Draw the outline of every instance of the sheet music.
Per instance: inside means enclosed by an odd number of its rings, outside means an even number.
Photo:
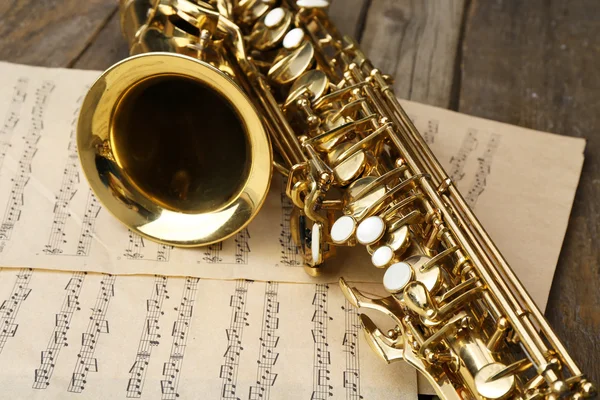
[[[416,372],[406,364],[398,363],[388,366],[376,357],[358,332],[357,311],[346,302],[337,285],[280,283],[239,280],[229,281],[157,276],[113,276],[105,274],[17,269],[3,269],[0,273],[0,367],[0,397],[18,399],[136,398],[165,400],[194,398],[263,400],[292,398],[315,399],[416,399]],[[380,285],[363,284],[368,291],[380,291]]]
[[[282,192],[282,179],[276,176],[264,207],[248,228],[223,243],[197,249],[182,249],[155,243],[130,232],[103,209],[88,187],[76,158],[75,125],[82,98],[99,72],[41,68],[0,63],[0,83],[7,89],[0,98],[0,121],[5,120],[0,135],[0,214],[3,218],[0,234],[0,265],[76,271],[92,271],[115,274],[163,274],[225,279],[240,278],[294,282],[316,282],[303,272],[301,256],[291,240],[289,221],[290,202]],[[405,107],[428,143],[446,168],[538,304],[544,309],[583,161],[584,140],[543,133],[476,118],[416,103],[404,102]],[[326,265],[320,283],[335,282],[341,274],[353,281],[381,281],[382,271],[372,267],[365,249],[360,245],[353,249],[341,248],[338,256]]]

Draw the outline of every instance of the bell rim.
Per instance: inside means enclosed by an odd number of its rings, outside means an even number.
[[[82,104],[77,129],[78,156],[84,173],[92,190],[104,208],[118,220],[133,232],[156,242],[179,247],[196,247],[209,245],[226,240],[245,228],[256,216],[267,198],[272,176],[272,149],[269,136],[253,103],[238,85],[228,76],[211,65],[191,57],[173,53],[153,52],[133,56],[125,59],[105,71],[91,87]],[[108,169],[109,183],[97,168],[96,159],[99,155],[99,143],[110,143],[112,125],[110,121],[120,100],[131,84],[160,73],[188,77],[217,90],[233,108],[243,123],[249,148],[250,169],[247,178],[237,196],[217,209],[206,212],[178,213],[160,206],[138,196],[133,199],[115,191],[127,192],[128,187],[113,187],[115,181],[109,179],[114,170]]]

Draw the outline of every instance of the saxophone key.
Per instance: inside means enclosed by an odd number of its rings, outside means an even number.
[[[412,267],[415,272],[415,280],[423,284],[429,293],[434,294],[439,290],[442,280],[440,267],[438,263],[430,263],[433,259],[423,255],[415,255],[406,259],[405,262],[412,266]],[[427,268],[422,268],[427,264]]]
[[[357,142],[355,140],[342,143],[332,149],[327,155],[329,163],[335,167],[333,169],[335,180],[339,186],[345,186],[357,179],[367,168],[368,160],[374,157],[367,157],[365,151],[361,150],[354,153],[349,157],[339,163],[336,161],[349,149]]]
[[[394,256],[394,252],[391,247],[387,246],[382,246],[378,248],[373,252],[371,260],[374,266],[378,268],[384,268],[392,263]]]
[[[315,52],[314,46],[309,42],[307,41],[274,64],[269,70],[267,74],[268,78],[273,82],[280,85],[290,84],[298,78],[313,65]]]
[[[292,13],[287,9],[278,7],[271,10],[261,17],[254,26],[248,40],[251,47],[257,50],[262,51],[271,49],[278,45],[284,38],[292,24]]]
[[[347,215],[343,215],[336,220],[332,226],[330,234],[332,239],[333,243],[338,244],[345,244],[349,242],[353,236],[355,232],[357,224],[355,219],[351,216]]]
[[[414,275],[414,271],[410,264],[403,262],[399,262],[390,266],[386,271],[384,275],[383,282],[384,287],[389,293],[396,294],[401,293],[409,282],[413,279]]]
[[[325,0],[299,0],[296,2],[299,7],[306,8],[326,8],[330,5],[329,1]]]
[[[436,303],[423,283],[415,281],[413,281],[406,285],[403,291],[403,300],[407,307],[415,313],[427,320],[435,320],[438,314],[438,308]]]
[[[323,245],[323,231],[322,233],[323,226],[321,223],[317,222],[313,224],[311,235],[311,254],[312,264],[310,265],[317,266],[323,262],[322,243]]]
[[[389,246],[395,253],[399,258],[407,250],[410,245],[411,241],[411,234],[408,225],[403,225],[398,228],[393,230],[388,228],[388,232],[383,239],[387,246]]]
[[[356,230],[356,235],[358,242],[364,245],[369,245],[374,243],[380,240],[383,236],[386,230],[386,225],[384,221],[381,217],[377,216],[371,216],[362,221],[358,226]]]
[[[233,13],[227,12],[225,13],[220,10],[221,14],[228,15],[238,15],[241,23],[246,26],[251,26],[268,12],[273,2],[261,0],[242,0],[233,5]],[[222,1],[219,3],[226,3]],[[226,7],[229,4],[225,4]]]
[[[404,349],[399,339],[403,338],[399,335],[397,339],[392,339],[381,331],[367,315],[361,313],[360,318],[366,340],[372,350],[383,360],[388,364],[392,362],[404,360]]]
[[[372,176],[365,176],[367,177],[360,178],[348,186],[344,198],[346,206],[344,210],[346,214],[351,214],[355,216],[360,216],[366,213],[369,207],[379,199],[385,195],[386,189],[384,185],[380,185],[365,193],[361,193],[365,187],[366,187],[376,180],[376,177]]]
[[[284,48],[288,50],[293,50],[300,46],[303,41],[305,40],[305,36],[304,31],[300,28],[294,28],[289,31],[285,36],[282,43]]]
[[[514,387],[515,380],[514,375],[509,375],[496,380],[489,381],[489,377],[506,368],[503,364],[496,362],[488,364],[482,368],[475,374],[475,386],[478,393],[486,399],[503,399],[511,392]]]
[[[297,97],[297,93],[298,93],[306,89],[309,94],[310,101],[316,101],[324,95],[329,87],[329,80],[324,72],[320,70],[308,70],[301,75],[292,85],[286,103],[288,103],[289,99],[293,99]],[[300,28],[292,29],[288,34],[288,36],[295,31]],[[303,31],[299,31],[303,34]]]

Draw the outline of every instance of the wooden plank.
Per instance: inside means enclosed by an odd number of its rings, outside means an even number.
[[[8,60],[12,62],[51,67],[68,67],[90,43],[109,17],[116,11],[117,5],[114,1],[98,0],[88,0],[84,1],[74,0],[22,0],[18,1],[4,1],[0,7],[0,59]]]
[[[121,34],[119,13],[115,13],[97,36],[93,43],[89,46],[73,65],[74,68],[85,69],[105,70],[116,62],[126,58],[129,54],[127,43]]]
[[[361,38],[363,28],[367,12],[371,1],[369,0],[334,0],[331,4],[329,11],[330,17],[342,34],[349,35],[357,39]]]
[[[445,1],[427,0],[373,0],[369,9],[361,43],[362,47],[378,69],[395,77],[395,93],[400,97],[446,108],[451,105],[452,84],[454,79],[456,56],[464,7],[464,0],[449,0]]]
[[[600,26],[598,19],[600,4],[597,0],[575,0],[567,2],[551,2],[542,0],[518,1],[495,1],[473,0],[466,23],[462,65],[459,111],[539,130],[588,139],[584,168],[546,312],[551,325],[581,368],[594,382],[600,382],[600,167],[600,98],[598,90],[600,86]]]

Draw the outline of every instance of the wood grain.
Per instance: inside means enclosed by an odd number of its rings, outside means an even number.
[[[361,38],[365,21],[371,0],[334,0],[331,4],[329,11],[330,17],[342,34],[349,35],[358,40]]]
[[[373,0],[369,8],[361,43],[362,47],[376,66],[384,72],[395,77],[395,91],[399,97],[447,108],[451,105],[452,84],[454,79],[456,56],[460,35],[465,0],[448,0],[444,1],[430,0]]]
[[[91,42],[109,17],[117,10],[117,2],[102,0],[88,0],[84,1],[72,0],[13,0],[0,2],[0,59],[18,63],[56,67],[68,67]]]
[[[459,111],[539,130],[588,139],[584,168],[546,312],[551,325],[585,373],[596,382],[600,381],[600,202],[600,69],[597,64],[600,59],[600,3],[596,0],[575,0],[568,2],[553,2],[541,0],[519,1],[492,1],[474,0],[468,16],[463,47],[463,66],[460,93]]]
[[[94,41],[81,55],[73,64],[73,68],[86,69],[104,70],[115,63],[127,57],[129,54],[127,43],[121,34],[119,13],[115,13],[99,33]]]

